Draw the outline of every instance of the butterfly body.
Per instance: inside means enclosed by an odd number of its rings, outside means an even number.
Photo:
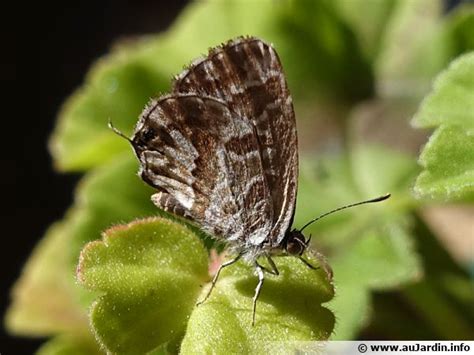
[[[286,246],[295,208],[297,184],[298,161],[296,127],[292,101],[278,56],[272,46],[254,37],[242,37],[210,50],[209,55],[195,61],[175,79],[171,93],[151,101],[140,117],[131,141],[141,165],[140,177],[159,191],[151,200],[162,209],[193,221],[209,234],[226,243],[232,251],[253,262],[263,255],[280,251]]]
[[[140,162],[139,176],[158,191],[151,197],[155,205],[164,210],[192,221],[215,239],[225,242],[235,258],[222,264],[215,275],[210,288],[202,303],[208,298],[219,276],[221,270],[242,258],[254,265],[258,281],[253,300],[252,324],[255,323],[256,305],[264,280],[264,271],[278,276],[279,272],[272,258],[276,253],[296,256],[312,269],[317,269],[302,257],[310,242],[302,233],[305,228],[321,218],[338,211],[358,205],[386,200],[391,194],[337,208],[310,221],[299,229],[291,229],[296,205],[298,158],[296,124],[292,101],[278,56],[272,46],[255,37],[240,37],[210,50],[207,56],[196,60],[175,79],[170,93],[151,101],[141,115],[132,138],[128,138],[111,126],[115,132],[130,141]],[[332,277],[331,268],[320,253],[312,251],[330,281]],[[262,266],[258,260],[263,257],[267,259],[270,269]]]

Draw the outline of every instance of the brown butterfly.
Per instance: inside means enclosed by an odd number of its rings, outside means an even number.
[[[142,113],[133,136],[130,141],[141,164],[140,177],[159,191],[151,198],[159,208],[190,220],[218,240],[225,242],[235,257],[221,265],[203,302],[209,297],[222,269],[242,258],[255,266],[259,280],[253,301],[252,325],[255,321],[256,303],[264,281],[264,271],[279,275],[278,269],[270,256],[283,253],[295,255],[311,268],[315,268],[301,256],[310,243],[301,233],[308,225],[331,213],[357,205],[385,200],[389,195],[345,206],[329,212],[309,222],[299,230],[291,228],[295,212],[298,170],[297,132],[292,100],[278,55],[272,46],[255,37],[240,37],[210,50],[207,56],[196,60],[174,80],[171,93],[152,100]],[[268,260],[271,270],[264,268],[258,261],[262,256]],[[322,266],[331,274],[329,266],[319,257]],[[119,135],[124,135],[112,127]]]

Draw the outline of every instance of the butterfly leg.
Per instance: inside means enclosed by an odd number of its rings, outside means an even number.
[[[209,290],[204,299],[196,304],[198,306],[205,302],[209,297],[211,293],[214,288],[219,276],[222,269],[233,264],[239,260],[241,258],[242,254],[238,254],[235,258],[220,265],[212,281],[211,286]]]
[[[272,271],[266,270],[270,273],[274,275],[279,275],[279,271],[275,263],[271,257],[269,256],[271,255],[266,255],[266,257],[271,267]]]
[[[259,267],[265,272],[267,272],[273,275],[279,276],[279,271],[276,266],[276,265],[269,255],[266,255],[268,261],[271,269],[269,269],[260,264],[258,261],[255,261],[255,264]]]
[[[264,279],[264,274],[263,269],[256,261],[255,265],[259,281],[255,290],[255,293],[253,299],[253,305],[252,322],[252,326],[256,325],[255,324],[256,307],[258,298],[260,294],[263,285]]]
[[[310,268],[314,270],[316,270],[320,268],[318,265],[318,267],[314,266],[311,264],[305,259],[301,256],[298,256],[299,259]]]

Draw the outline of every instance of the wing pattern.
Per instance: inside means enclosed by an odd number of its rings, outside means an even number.
[[[253,245],[261,243],[270,232],[272,225],[272,208],[270,194],[263,175],[263,169],[254,128],[250,123],[236,115],[221,100],[194,94],[173,94],[159,99],[146,109],[139,122],[132,142],[141,163],[140,176],[149,184],[161,191],[152,197],[154,202],[163,209],[195,221],[206,231],[231,243],[238,240]]]
[[[256,38],[237,38],[222,46],[211,50],[208,56],[193,62],[189,68],[181,73],[175,80],[173,87],[174,93],[192,92],[207,95],[221,99],[235,112],[241,117],[252,122],[256,130],[265,177],[271,194],[273,210],[273,228],[268,240],[274,246],[279,245],[285,233],[291,227],[296,201],[298,162],[296,125],[292,100],[278,55],[271,46]]]
[[[258,39],[250,37],[237,39],[211,50],[207,57],[195,61],[175,79],[171,94],[152,101],[142,114],[132,139],[132,144],[141,163],[141,177],[160,191],[153,198],[154,203],[165,210],[195,221],[207,232],[232,244],[248,247],[264,246],[271,249],[278,247],[293,219],[296,197],[298,162],[295,118],[291,98],[278,56],[271,46]]]

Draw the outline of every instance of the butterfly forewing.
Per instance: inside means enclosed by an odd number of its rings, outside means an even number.
[[[271,46],[256,38],[240,38],[211,50],[208,56],[192,63],[190,67],[177,77],[173,86],[173,93],[195,93],[220,99],[239,117],[251,123],[255,129],[266,184],[271,196],[273,213],[272,222],[273,228],[266,241],[274,247],[278,246],[291,224],[294,212],[296,197],[298,164],[296,126],[292,101],[278,56]]]
[[[133,146],[141,163],[141,177],[160,191],[153,198],[154,203],[165,210],[193,220],[207,232],[217,237],[243,247],[260,244],[271,232],[273,216],[272,200],[264,176],[262,163],[258,147],[258,140],[255,129],[249,121],[240,117],[219,99],[196,94],[185,94],[177,93],[162,97],[150,104],[141,117],[132,140]]]

